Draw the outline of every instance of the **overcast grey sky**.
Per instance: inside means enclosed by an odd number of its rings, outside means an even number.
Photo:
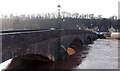
[[[118,17],[120,20],[120,2],[119,0],[118,9]]]
[[[10,14],[12,13],[16,15],[19,14],[17,15],[22,14],[31,14],[44,13],[42,12],[46,13],[51,12],[49,13],[56,12],[57,12],[57,5],[60,4],[61,6],[61,11],[65,11],[68,12],[73,13],[77,12],[81,14],[83,13],[86,14],[90,14],[92,13],[96,15],[100,15],[100,14],[104,16],[102,17],[108,17],[114,15],[118,15],[118,4],[119,0],[0,0],[0,12],[1,12],[0,14]]]

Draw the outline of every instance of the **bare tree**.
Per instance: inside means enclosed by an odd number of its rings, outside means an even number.
[[[102,17],[102,15],[98,15],[98,18],[101,19]]]

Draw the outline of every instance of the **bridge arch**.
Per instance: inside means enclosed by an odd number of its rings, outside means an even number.
[[[90,35],[88,36],[87,36],[86,40],[86,44],[91,44],[92,43],[92,39]]]
[[[17,57],[17,59],[30,60],[38,60],[42,62],[52,62],[52,59],[46,56],[38,54],[25,54],[27,55],[22,55],[14,58],[12,59],[16,59]]]
[[[70,42],[69,47],[81,47],[83,44],[82,40],[79,38],[77,37],[75,38]]]

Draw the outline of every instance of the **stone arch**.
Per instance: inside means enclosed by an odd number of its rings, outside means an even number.
[[[82,47],[83,43],[80,38],[77,37],[73,39],[69,46],[72,47]]]
[[[30,60],[38,60],[43,62],[47,62],[52,61],[49,57],[38,54],[25,54],[27,55],[22,55],[14,58],[12,59],[16,59],[17,57],[17,59]]]
[[[92,42],[92,38],[89,36],[87,36],[86,42],[87,44],[91,44]]]
[[[31,68],[36,68],[36,66],[41,66],[38,68],[42,68],[45,67],[48,68],[46,65],[50,66],[47,64],[54,62],[50,60],[48,60],[50,59],[46,57],[41,55],[33,54],[27,54],[29,55],[24,55],[17,57],[13,58],[10,62],[8,66],[7,64],[7,69],[30,69],[31,65],[33,67]],[[33,59],[28,59],[31,58]],[[36,61],[36,59],[37,59],[37,60]],[[46,66],[44,66],[44,65],[45,65]]]

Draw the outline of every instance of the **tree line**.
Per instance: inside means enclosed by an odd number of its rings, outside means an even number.
[[[11,19],[19,18],[24,19],[31,19],[36,18],[47,19],[45,18],[53,19],[58,18],[58,13],[56,12],[54,13],[48,13],[34,14],[29,14],[27,15],[23,14],[18,16],[12,15],[14,14],[6,15],[2,15],[1,14],[2,18]],[[102,19],[102,15],[95,16],[94,14],[87,14],[81,13],[83,14],[75,13],[71,14],[73,13],[64,12],[64,11],[60,13],[60,17],[63,18],[73,18],[86,19]],[[116,20],[117,18],[118,17],[114,15],[108,18]]]
[[[50,13],[52,14],[48,13],[37,14],[35,15],[36,14],[28,15],[23,15],[15,16],[12,14],[8,16],[6,15],[2,15],[2,29],[5,30],[21,30],[25,29],[23,30],[32,29],[44,29],[57,28],[55,29],[62,27],[60,28],[67,29],[73,29],[88,28],[88,29],[92,28],[96,28],[100,30],[101,31],[106,31],[112,26],[120,26],[119,22],[118,24],[119,19],[118,21],[117,16],[112,16],[109,18],[102,18],[102,15],[97,15],[99,16],[95,17],[94,14],[82,14],[76,13],[72,14],[67,12],[61,12],[60,14],[60,18],[58,18],[58,13]],[[60,27],[58,26],[60,23]]]

